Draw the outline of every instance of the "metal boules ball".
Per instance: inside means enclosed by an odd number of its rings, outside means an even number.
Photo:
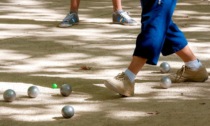
[[[74,114],[74,108],[72,106],[66,105],[68,106],[64,106],[61,111],[63,117],[66,118],[71,118]]]
[[[16,98],[16,94],[14,90],[10,89],[6,90],[3,94],[3,97],[5,101],[10,102],[14,101]]]
[[[171,79],[169,78],[171,77],[165,76],[161,78],[161,81],[160,86],[165,89],[169,88],[170,86],[171,88],[172,83]]]
[[[38,87],[34,86],[32,86],[28,88],[28,92],[27,92],[29,97],[31,98],[35,98],[39,95],[40,91],[39,91]]]
[[[166,73],[170,71],[170,65],[166,62],[162,62],[160,65],[160,70],[162,73]]]
[[[72,88],[70,84],[64,84],[60,87],[60,91],[61,95],[66,97],[70,95],[72,92]]]

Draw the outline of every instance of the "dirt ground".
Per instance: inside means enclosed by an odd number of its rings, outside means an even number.
[[[172,68],[171,73],[174,72],[183,65],[182,61],[175,55],[171,55],[166,57],[161,56],[157,66],[146,65],[138,75],[135,87],[135,96],[131,97],[123,98],[105,88],[103,84],[104,80],[114,76],[118,73],[125,70],[128,65],[132,55],[135,44],[136,37],[140,31],[140,25],[136,26],[127,26],[112,24],[112,4],[110,0],[96,1],[98,0],[82,0],[79,13],[80,19],[80,24],[72,27],[63,29],[55,26],[64,18],[69,9],[69,1],[57,0],[1,0],[0,5],[0,112],[0,126],[108,126],[210,126],[210,79],[203,83],[189,83],[173,84],[169,89],[160,89],[160,78],[168,74],[159,73],[159,64],[164,61],[168,62]],[[179,0],[173,19],[185,34],[193,51],[210,73],[210,0]],[[139,5],[139,1],[123,0],[123,7],[136,21],[140,22],[141,8]],[[61,97],[59,89],[52,89],[51,84],[56,83],[60,86],[66,83],[71,84],[73,91],[69,97]],[[64,119],[61,114],[61,108],[66,105],[74,106],[75,114],[71,119]],[[3,99],[3,92],[7,89],[12,89],[16,91],[17,97],[15,101],[6,103]],[[27,93],[27,89],[32,85],[37,86],[40,90],[40,95],[36,98],[28,98]],[[88,71],[83,68],[90,68]]]

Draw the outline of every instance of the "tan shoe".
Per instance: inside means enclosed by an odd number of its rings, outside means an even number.
[[[113,78],[105,81],[105,86],[109,89],[113,91],[118,93],[123,96],[133,96],[134,94],[134,84],[136,83],[131,83],[127,75],[123,72],[119,74]]]
[[[179,69],[175,75],[171,75],[170,77],[172,82],[174,83],[187,82],[205,82],[208,78],[208,74],[206,68],[203,66],[201,66],[198,70],[194,71],[196,70],[191,70],[191,69],[184,65],[180,70]]]

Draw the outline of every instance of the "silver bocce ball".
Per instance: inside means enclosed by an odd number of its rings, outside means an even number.
[[[68,106],[64,106],[61,111],[63,117],[66,118],[71,118],[74,114],[74,108],[72,106],[66,105]]]
[[[60,87],[60,91],[61,95],[66,97],[70,95],[72,92],[72,88],[70,84],[64,84]]]
[[[160,86],[165,89],[169,88],[170,86],[171,88],[172,83],[170,77],[166,76],[165,76],[161,78],[161,81]]]
[[[11,102],[15,100],[16,98],[16,94],[14,90],[10,89],[9,89],[5,91],[3,95],[4,100],[7,102]]]
[[[160,65],[160,70],[162,73],[166,73],[170,71],[170,65],[166,62],[162,62]]]
[[[28,88],[28,92],[27,92],[29,97],[31,98],[35,98],[39,95],[40,91],[39,91],[38,87],[34,86],[32,86]]]

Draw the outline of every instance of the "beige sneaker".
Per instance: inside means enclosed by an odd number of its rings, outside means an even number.
[[[184,64],[181,69],[177,71],[178,72],[174,75],[171,75],[170,77],[172,82],[174,83],[187,82],[205,82],[208,78],[208,74],[206,68],[203,66],[202,66],[197,70],[196,71],[192,70],[186,66]]]
[[[123,96],[133,96],[134,94],[134,84],[136,83],[131,83],[127,75],[123,72],[119,74],[113,78],[105,81],[105,86],[109,89],[113,91],[118,93]]]

